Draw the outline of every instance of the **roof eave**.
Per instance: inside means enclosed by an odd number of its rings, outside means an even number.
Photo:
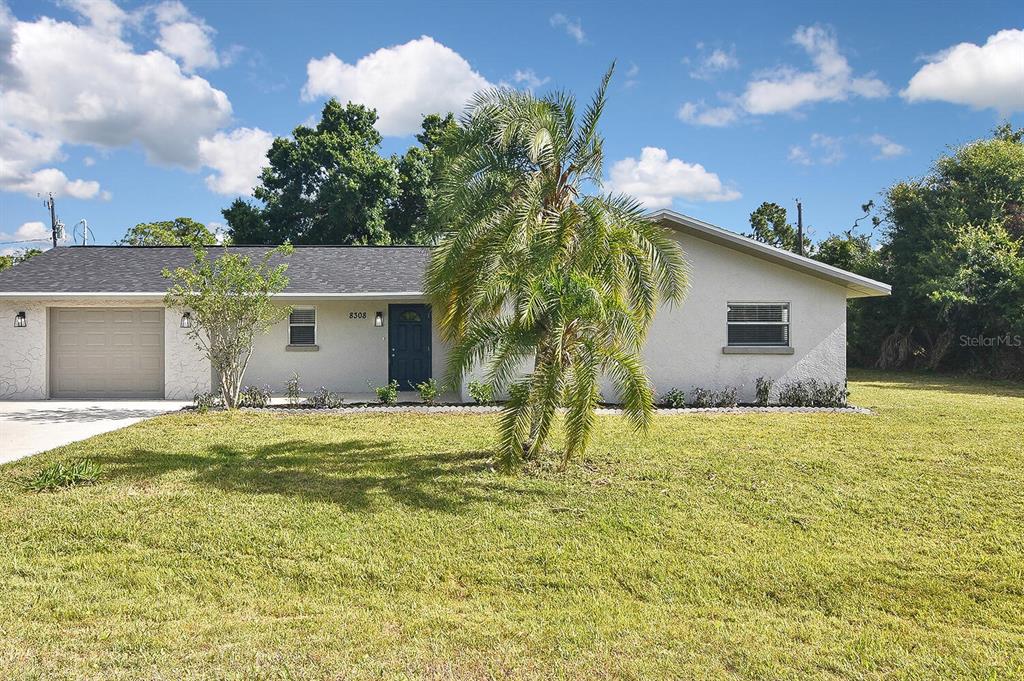
[[[678,231],[689,232],[699,237],[805,273],[844,286],[847,291],[847,298],[886,296],[891,294],[891,286],[887,284],[781,249],[766,244],[706,222],[662,208],[647,215],[650,219],[665,223]]]

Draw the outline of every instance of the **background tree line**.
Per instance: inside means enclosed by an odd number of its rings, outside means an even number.
[[[874,367],[965,371],[1019,379],[1024,377],[1024,137],[1024,132],[1006,124],[995,129],[991,136],[953,149],[939,157],[923,177],[898,182],[882,192],[880,206],[870,201],[862,207],[865,214],[848,230],[813,244],[805,237],[805,253],[820,261],[893,285],[892,297],[851,300],[848,310],[848,357],[851,364]],[[796,251],[796,229],[788,223],[784,207],[766,202],[751,214],[752,237],[778,247]],[[879,237],[876,248],[858,223],[867,218]]]

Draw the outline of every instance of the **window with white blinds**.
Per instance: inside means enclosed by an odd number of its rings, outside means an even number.
[[[294,308],[290,314],[289,319],[289,345],[316,345],[316,312],[315,308]]]
[[[790,303],[728,303],[728,346],[790,346]]]

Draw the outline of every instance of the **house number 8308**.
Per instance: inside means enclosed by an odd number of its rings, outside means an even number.
[[[349,312],[349,319],[367,319],[367,312]]]

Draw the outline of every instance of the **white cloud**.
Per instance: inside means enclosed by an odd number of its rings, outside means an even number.
[[[84,199],[100,198],[109,199],[110,193],[101,194],[98,181],[76,180],[71,180],[60,170],[56,168],[46,168],[10,179],[5,178],[0,186],[3,190],[21,193],[32,197],[52,192],[55,195]]]
[[[739,118],[739,111],[733,106],[709,107],[702,100],[698,103],[688,102],[683,104],[676,114],[680,120],[692,124],[713,127],[724,127],[733,123]]]
[[[808,166],[815,165],[831,165],[837,163],[845,157],[841,139],[814,132],[811,136],[809,146],[805,147],[797,145],[790,148],[788,156],[788,160],[795,163]]]
[[[232,111],[227,96],[200,77],[185,75],[172,58],[156,50],[140,55],[126,42],[73,24],[43,17],[33,22],[17,22],[14,29],[15,45],[12,62],[19,75],[14,85],[0,93],[0,116],[6,122],[32,134],[71,143],[113,148],[140,144],[150,160],[163,164],[195,167],[198,162],[198,141],[228,123]]]
[[[725,187],[717,174],[707,171],[702,165],[687,163],[679,159],[669,158],[666,150],[653,147],[643,147],[639,160],[629,157],[616,162],[611,168],[608,183],[613,190],[634,196],[650,209],[670,207],[675,197],[693,201],[728,201],[740,198],[741,194],[734,189]]]
[[[789,161],[803,165],[812,165],[813,163],[809,153],[802,147],[798,145],[793,145],[790,149],[787,157]]]
[[[586,36],[581,24],[580,18],[572,19],[561,13],[556,13],[550,17],[550,25],[555,28],[561,28],[579,44],[583,44],[586,40]]]
[[[222,195],[249,195],[257,182],[261,170],[267,163],[266,154],[274,139],[272,133],[256,128],[240,128],[227,133],[219,132],[211,138],[199,140],[199,152],[202,163],[217,171],[205,178],[206,185],[210,190]]]
[[[528,89],[534,90],[550,82],[550,77],[539,77],[533,69],[516,70],[512,78],[515,83],[522,85]]]
[[[695,79],[709,80],[726,71],[733,70],[739,67],[739,62],[735,54],[735,46],[731,47],[728,52],[720,48],[716,48],[708,52],[702,43],[698,43],[697,49],[703,54],[696,60],[696,65],[690,72],[690,76]]]
[[[121,34],[125,24],[130,22],[130,16],[111,0],[62,0],[61,4],[76,12],[88,21],[93,30],[103,35],[118,38]]]
[[[4,2],[0,0],[0,84],[6,88],[12,86],[17,79],[17,70],[13,63],[14,30],[17,22]]]
[[[889,91],[883,82],[872,77],[854,77],[852,68],[839,50],[835,33],[821,26],[799,27],[794,34],[793,41],[807,52],[815,68],[811,71],[799,71],[789,67],[783,67],[748,83],[742,98],[743,108],[751,114],[770,114],[790,111],[807,104],[822,101],[842,101],[854,95],[866,98],[877,98],[887,96]]]
[[[62,160],[60,140],[31,134],[0,120],[0,190],[19,193],[32,197],[49,192],[81,199],[91,199],[100,195],[100,185],[97,181],[71,180],[59,169],[52,167],[38,169],[39,166]]]
[[[42,241],[49,241],[51,238],[51,229],[42,222],[38,221],[24,222],[14,233],[0,232],[0,242],[31,241],[35,240]]]
[[[158,5],[154,10],[159,32],[156,43],[166,53],[181,60],[184,70],[192,72],[200,68],[218,68],[221,64],[221,59],[214,46],[213,39],[215,32],[205,21],[192,15],[182,3],[175,0]]]
[[[907,87],[899,94],[909,102],[934,100],[967,105],[978,109],[993,108],[1003,115],[1024,110],[1024,30],[1010,29],[996,32],[981,46],[970,43],[961,43],[929,58],[928,62],[912,77]]]
[[[739,97],[726,94],[720,96],[733,102],[723,107],[709,108],[702,103],[686,103],[679,111],[680,119],[696,125],[719,126],[731,124],[745,115],[765,115],[794,111],[806,105],[823,101],[844,101],[853,96],[871,99],[889,95],[889,89],[882,81],[870,75],[854,76],[852,67],[840,52],[834,32],[822,26],[798,27],[791,40],[807,52],[814,66],[813,70],[799,70],[789,66],[783,66],[760,74],[748,82],[744,91]],[[727,55],[717,57],[717,64],[728,64]]]
[[[875,159],[883,159],[894,158],[908,153],[908,149],[904,146],[899,144],[880,134],[872,134],[868,139],[869,143],[873,145],[877,148],[878,154]]]
[[[303,89],[303,99],[310,100],[323,96],[333,96],[343,102],[350,101],[374,107],[380,116],[376,127],[384,135],[408,135],[420,130],[422,115],[437,112],[459,112],[475,92],[492,87],[462,56],[427,35],[403,44],[380,49],[359,59],[354,65],[345,63],[332,53],[323,58],[310,60],[307,65],[307,81]]]
[[[625,75],[626,80],[624,82],[624,86],[627,88],[633,88],[638,82],[637,78],[640,72],[639,66],[635,63],[631,63],[630,67],[626,70]]]

